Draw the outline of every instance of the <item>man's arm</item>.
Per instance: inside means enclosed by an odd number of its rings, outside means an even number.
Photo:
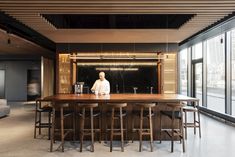
[[[96,89],[97,84],[97,80],[96,80],[91,89],[91,90],[93,93]]]

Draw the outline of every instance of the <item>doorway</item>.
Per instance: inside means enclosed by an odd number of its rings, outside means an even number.
[[[193,60],[192,63],[192,96],[197,98],[201,101],[199,101],[199,106],[202,106],[202,97],[203,89],[202,91],[203,87],[203,70],[202,72],[203,68],[202,59],[198,59],[200,60]]]
[[[5,97],[5,70],[0,70],[0,99],[4,99]]]

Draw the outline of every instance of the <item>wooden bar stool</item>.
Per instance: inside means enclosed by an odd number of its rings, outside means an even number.
[[[48,130],[48,139],[50,139],[51,125],[51,121],[52,107],[48,104],[51,102],[44,102],[47,103],[46,105],[42,106],[41,99],[37,99],[36,101],[35,108],[35,115],[34,132],[34,138],[36,138],[37,130],[38,128],[39,132],[39,135],[41,135],[41,129],[43,128],[47,128]],[[48,114],[47,120],[48,118],[47,122],[43,122],[42,119],[42,113],[44,113]]]
[[[101,142],[101,113],[99,112],[95,112],[95,114],[93,109],[98,107],[98,103],[86,103],[82,104],[78,104],[79,108],[81,108],[81,113],[78,114],[81,116],[80,129],[80,152],[82,152],[83,138],[86,135],[90,135],[91,137],[91,152],[94,152],[94,134],[95,132],[99,132],[99,142]],[[98,117],[99,119],[99,128],[95,129],[94,126],[94,117]],[[90,119],[90,128],[88,129],[84,129],[85,119]],[[91,112],[86,112],[86,110],[87,109]]]
[[[127,106],[127,103],[109,103],[105,105],[109,107],[110,109],[111,107],[111,128],[109,129],[107,127],[107,122],[105,126],[106,126],[106,131],[108,130],[110,130],[110,152],[112,152],[113,142],[113,136],[116,135],[121,136],[121,150],[123,153],[124,149],[124,134],[123,130],[124,132],[123,123],[123,117],[127,116],[126,115],[126,112],[123,112],[123,108]],[[114,126],[115,120],[119,120],[120,124],[120,128],[114,128]],[[114,112],[117,110],[118,110],[118,112]]]
[[[166,132],[169,136],[171,139],[171,152],[173,152],[174,148],[174,138],[176,137],[180,138],[180,142],[182,140],[183,153],[184,151],[185,153],[185,143],[184,134],[183,117],[183,105],[180,103],[168,103],[166,104],[170,111],[160,111],[160,142],[161,144],[161,140],[162,132]],[[162,117],[163,115],[166,116],[171,119],[171,128],[166,129],[162,129]],[[174,120],[179,120],[179,126],[177,129],[176,125],[176,121]]]
[[[53,150],[53,144],[55,140],[55,135],[57,132],[60,133],[61,139],[61,143],[58,147],[57,149],[61,147],[62,152],[64,152],[64,142],[66,137],[69,133],[73,132],[73,139],[75,142],[75,115],[74,108],[69,108],[69,103],[62,103],[54,104],[53,102],[52,122],[52,128],[51,135],[52,135],[51,139],[50,152],[54,151]],[[72,128],[65,128],[64,126],[65,118],[71,117],[72,115],[72,126],[73,124]],[[60,129],[55,129],[56,121],[55,122],[56,113],[59,113],[60,121]],[[69,110],[64,110],[66,108]]]
[[[150,143],[151,153],[153,150],[153,129],[152,118],[154,115],[152,108],[156,106],[155,103],[141,103],[139,104],[135,104],[134,107],[136,107],[140,108],[140,112],[139,113],[135,112],[133,113],[132,122],[132,143],[133,141],[133,133],[137,131],[139,132],[139,150],[141,153],[142,149],[142,139],[145,134],[146,137],[146,135],[150,137]],[[135,128],[134,121],[135,123],[135,117],[139,117],[140,121],[139,126],[140,126],[139,128]],[[143,128],[144,119],[148,120],[147,123],[149,123],[149,128]],[[146,109],[148,110],[145,110]]]
[[[199,130],[199,136],[201,139],[201,130],[200,117],[200,113],[198,109],[198,106],[195,102],[194,105],[189,105],[185,104],[185,106],[183,108],[184,115],[185,117],[184,121],[185,135],[185,139],[187,139],[187,128],[189,127],[194,128],[194,134],[196,134],[196,128],[200,129]],[[192,122],[188,122],[187,119],[187,115],[188,111],[189,113],[193,113],[193,124]],[[197,115],[197,120],[196,117],[196,113]]]

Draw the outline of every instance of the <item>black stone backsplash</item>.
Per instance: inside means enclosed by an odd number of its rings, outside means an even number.
[[[133,68],[138,68],[138,70],[136,71],[113,71],[107,70],[109,71],[104,71],[106,75],[106,79],[110,82],[110,89],[111,93],[132,93],[134,92],[133,87],[137,87],[137,93],[150,93],[151,87],[153,88],[153,93],[157,93],[157,70],[156,66],[149,66],[147,67],[130,67]],[[85,82],[85,87],[88,86],[90,90],[93,84],[99,77],[98,75],[100,71],[96,69],[98,67],[92,66],[78,66],[77,71],[77,82]],[[103,67],[101,68],[105,68],[109,69],[114,67]],[[86,90],[83,91],[86,92]]]

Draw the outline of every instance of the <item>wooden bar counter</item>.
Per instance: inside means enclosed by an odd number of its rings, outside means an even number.
[[[196,102],[200,100],[199,99],[191,97],[181,95],[177,94],[116,94],[104,95],[84,94],[56,94],[58,95],[49,96],[44,98],[43,100],[57,102],[88,102],[86,103],[95,102],[101,103],[118,102],[136,103],[143,102],[153,102],[157,103],[162,102],[172,102],[189,101],[193,102],[192,101]]]
[[[125,102],[129,104],[128,105],[126,109],[127,113],[127,117],[126,121],[127,127],[127,137],[129,141],[131,138],[131,132],[132,134],[131,128],[132,110],[135,109],[133,104],[138,103],[156,103],[156,108],[154,109],[155,115],[153,119],[153,126],[154,140],[160,139],[159,138],[159,122],[160,118],[158,114],[160,110],[167,110],[167,109],[165,104],[171,102],[169,103],[180,102],[195,102],[198,106],[199,102],[199,99],[191,97],[175,94],[115,94],[105,95],[83,94],[56,94],[58,95],[49,96],[42,99],[40,100],[45,101],[51,101],[52,103],[52,107],[56,107],[62,103],[66,102],[70,103],[71,106],[75,105],[79,106],[79,103],[92,103],[96,102],[99,103],[99,110],[101,110],[102,116],[102,131],[104,134],[105,130],[104,123],[110,122],[110,117],[106,117],[104,116],[107,110],[107,103]],[[163,120],[163,127],[166,127],[170,125],[170,122],[167,118]],[[79,139],[79,120],[76,120],[77,125],[76,130],[77,135],[76,138]],[[70,126],[71,121],[68,120],[66,128]],[[137,141],[138,137],[136,134],[135,138]],[[94,124],[98,124],[98,121],[95,121]],[[103,136],[103,140],[104,138],[106,136]],[[58,119],[56,119],[57,123]],[[138,126],[137,122],[136,125]]]

